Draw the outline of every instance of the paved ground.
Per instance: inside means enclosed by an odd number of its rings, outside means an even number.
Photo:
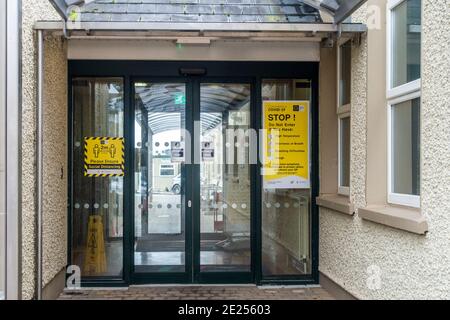
[[[264,287],[260,288],[253,286],[219,286],[215,287],[203,286],[181,286],[179,287],[133,287],[126,289],[96,289],[76,291],[66,291],[61,295],[60,300],[103,300],[107,299],[120,300],[335,300],[327,291],[319,287],[294,287],[290,288]]]

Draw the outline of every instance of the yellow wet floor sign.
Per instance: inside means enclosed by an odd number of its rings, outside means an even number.
[[[102,216],[96,215],[89,217],[88,228],[88,235],[86,253],[84,269],[84,274],[88,275],[92,275],[104,273],[107,271],[106,261],[105,244],[103,228]]]

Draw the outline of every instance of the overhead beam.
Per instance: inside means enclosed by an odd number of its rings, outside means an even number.
[[[75,27],[68,26],[68,30],[75,31],[122,31],[140,32],[161,31],[196,31],[205,32],[209,31],[246,32],[303,32],[316,33],[323,32],[325,33],[338,31],[338,27],[332,23],[328,24],[322,23],[315,24],[307,23],[302,24],[288,23],[229,23],[225,24],[221,23],[175,23],[141,22],[82,22]],[[37,31],[38,29],[53,31],[62,30],[64,26],[62,22],[50,21],[37,21],[34,27]],[[357,25],[343,25],[343,32],[350,28],[352,32],[366,32],[365,25],[355,24]]]

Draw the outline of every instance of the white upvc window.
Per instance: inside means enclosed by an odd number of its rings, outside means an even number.
[[[420,182],[421,178],[420,161],[420,124],[421,68],[421,0],[389,0],[387,11],[387,62],[387,92],[388,108],[387,112],[388,130],[388,203],[420,208]]]
[[[351,150],[350,146],[351,132],[351,63],[351,40],[338,44],[337,61],[338,70],[337,75],[337,92],[338,94],[337,99],[338,103],[337,107],[338,123],[338,194],[342,195],[349,196],[350,192],[350,162]]]

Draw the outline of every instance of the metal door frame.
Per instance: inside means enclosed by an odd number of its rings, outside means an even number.
[[[249,279],[246,275],[233,275],[227,273],[195,276],[195,272],[186,280],[185,276],[174,277],[171,273],[166,277],[159,273],[157,278],[149,277],[134,277],[132,271],[132,258],[130,253],[134,252],[134,195],[128,191],[124,199],[124,207],[128,209],[124,216],[124,246],[123,277],[119,278],[102,277],[95,279],[84,279],[81,285],[94,287],[98,286],[107,287],[127,286],[131,284],[172,283],[190,283],[193,277],[196,283],[255,283],[259,285],[271,284],[276,285],[294,285],[317,284],[319,280],[318,261],[319,222],[318,207],[315,200],[319,193],[319,133],[319,105],[318,101],[319,79],[319,62],[241,62],[161,61],[122,61],[70,60],[68,73],[69,137],[69,181],[68,190],[69,194],[68,223],[68,256],[69,266],[71,261],[72,213],[73,204],[72,193],[72,171],[71,160],[73,156],[72,127],[73,123],[72,88],[72,77],[122,77],[124,81],[125,113],[125,120],[126,160],[124,190],[134,190],[134,174],[126,174],[134,172],[134,150],[130,141],[134,141],[134,110],[132,80],[137,79],[173,79],[170,81],[194,83],[198,86],[206,80],[215,80],[219,82],[236,82],[239,78],[252,82],[252,103],[251,114],[252,128],[259,131],[262,127],[262,79],[311,79],[312,91],[311,106],[312,113],[311,162],[311,235],[312,257],[312,274],[301,276],[282,276],[264,277],[262,273],[262,238],[261,234],[262,222],[261,214],[262,186],[262,179],[259,173],[262,165],[253,165],[252,174],[255,179],[252,188],[252,273]],[[205,69],[205,76],[185,76],[180,73],[180,68]],[[193,116],[199,112],[199,94],[195,94],[193,84],[191,90]],[[199,182],[199,168],[193,167],[191,181],[193,185]],[[193,208],[199,208],[199,199],[193,194]],[[195,223],[190,226],[195,229]],[[198,247],[195,251],[200,252]]]

